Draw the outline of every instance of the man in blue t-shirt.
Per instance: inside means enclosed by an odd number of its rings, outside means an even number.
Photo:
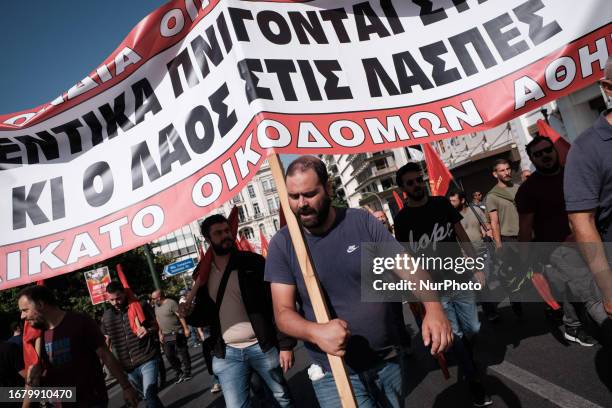
[[[612,259],[608,243],[606,247],[608,253],[606,257],[603,242],[610,243],[612,239],[612,108],[602,113],[593,126],[582,133],[573,143],[568,155],[564,178],[564,187],[565,203],[571,225],[584,257],[603,295],[605,309],[609,319],[612,319],[612,269],[610,265]],[[601,85],[607,98],[612,98],[612,57],[608,57]]]
[[[364,242],[396,242],[392,236],[376,218],[362,210],[334,208],[331,204],[331,190],[325,165],[317,157],[301,156],[288,167],[286,181],[290,207],[306,230],[305,236],[332,319],[324,324],[317,323],[287,228],[281,229],[271,240],[265,270],[265,279],[271,283],[276,322],[280,330],[289,335],[304,340],[314,363],[308,371],[321,407],[339,407],[340,403],[326,354],[344,356],[357,402],[360,406],[374,406],[383,400],[395,407],[402,407],[402,372],[396,347],[399,343],[398,320],[391,303],[377,302],[361,302],[361,247]],[[427,314],[422,326],[424,345],[431,345],[432,354],[444,351],[453,339],[450,327],[439,301],[426,302]],[[300,313],[296,309],[296,300],[300,305]]]

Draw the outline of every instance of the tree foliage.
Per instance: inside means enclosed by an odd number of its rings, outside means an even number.
[[[63,309],[85,313],[94,318],[99,317],[104,311],[106,304],[92,305],[83,272],[104,266],[108,266],[113,281],[119,281],[116,272],[116,265],[120,263],[131,287],[138,297],[148,295],[155,289],[144,252],[143,248],[137,248],[101,262],[76,271],[45,280],[44,284],[53,290],[60,305]],[[19,314],[17,304],[17,295],[22,288],[12,288],[0,292],[0,325],[3,330],[3,337],[5,337],[7,328],[11,321],[19,320]],[[183,287],[182,278],[171,278],[164,281],[160,279],[162,283],[162,288],[175,297]],[[163,256],[154,256],[154,264],[157,275],[161,276],[163,269],[171,260]]]

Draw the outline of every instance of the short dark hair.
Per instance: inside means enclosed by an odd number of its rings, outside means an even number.
[[[482,195],[482,192],[478,190],[477,190],[473,192],[472,193],[472,198],[476,193],[477,195],[477,193]]]
[[[531,157],[534,146],[541,142],[547,142],[552,146],[554,147],[554,144],[550,138],[548,137],[537,134],[533,139],[532,141],[527,144],[525,148],[528,155]]]
[[[17,300],[24,296],[28,298],[32,302],[37,303],[41,302],[51,306],[58,306],[57,301],[53,293],[50,289],[45,286],[41,285],[34,285],[24,288],[18,293]]]
[[[200,226],[202,235],[206,238],[210,240],[210,230],[212,225],[222,223],[229,223],[226,217],[220,214],[215,214],[208,217],[202,222]]]
[[[286,173],[286,177],[292,176],[296,171],[303,172],[312,169],[316,174],[320,183],[324,186],[327,184],[329,177],[325,164],[319,159],[313,156],[309,155],[303,155],[294,160],[288,167]]]
[[[510,162],[506,159],[501,158],[496,160],[495,161],[492,167],[492,171],[496,171],[498,165],[502,164],[506,164],[510,165]]]
[[[402,179],[404,175],[410,172],[416,172],[420,173],[422,170],[419,164],[415,162],[410,162],[400,167],[396,172],[395,180],[397,186],[402,187]]]
[[[13,332],[15,331],[19,328],[21,332],[22,328],[20,322],[12,322],[9,327],[10,327],[10,331]]]
[[[123,286],[120,282],[114,281],[113,281],[108,284],[106,288],[106,292],[109,294],[123,293],[125,290]]]
[[[449,194],[449,198],[457,195],[460,200],[464,200],[466,199],[466,195],[465,192],[461,191],[454,191]]]

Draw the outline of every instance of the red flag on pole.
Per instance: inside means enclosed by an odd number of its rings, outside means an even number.
[[[122,269],[121,264],[117,264],[116,268],[118,276],[124,288],[127,295],[128,307],[128,317],[131,329],[134,334],[138,336],[138,330],[146,319],[144,313],[142,306],[131,289]]]
[[[263,232],[260,229],[260,235],[261,251],[261,255],[265,258],[267,257],[268,249],[268,242]]]
[[[393,191],[393,195],[399,210],[401,210],[404,206],[404,204],[402,200],[396,191]]]
[[[439,157],[434,149],[428,144],[423,144],[422,146],[429,176],[429,181],[432,195],[437,196],[442,196],[447,193],[452,177],[451,173]]]
[[[240,242],[241,246],[241,250],[249,252],[254,252],[255,254],[255,250],[253,246],[250,242],[246,237],[242,236]]]
[[[561,165],[564,165],[571,145],[568,141],[556,132],[545,120],[539,119],[536,123],[538,132],[541,136],[545,136],[551,139],[553,143],[559,154],[559,158]]]

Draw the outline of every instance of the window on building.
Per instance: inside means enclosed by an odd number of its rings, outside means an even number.
[[[266,179],[262,181],[262,185],[265,192],[271,191],[272,190],[271,181],[270,179]]]
[[[250,183],[247,187],[248,193],[250,198],[255,198],[256,196],[254,188]]]
[[[275,232],[279,230],[279,223],[278,219],[274,218],[276,219],[273,219],[273,223],[275,231]]]
[[[385,178],[381,180],[381,183],[383,190],[386,190],[392,187],[393,187],[394,183],[392,179],[390,178]]]
[[[254,234],[252,228],[248,227],[242,230],[240,235],[250,240],[254,238]]]
[[[236,203],[241,202],[242,200],[241,194],[239,192],[238,195],[237,193],[235,197],[234,195],[233,202]]]
[[[238,210],[239,222],[245,222],[246,218],[245,210],[244,209],[242,206],[238,206]]]
[[[261,215],[261,213],[258,202],[253,204],[254,214],[256,217]]]
[[[385,159],[380,159],[375,161],[375,165],[377,170],[382,170],[388,167],[387,163]]]
[[[437,142],[439,149],[439,150],[441,153],[445,153],[445,150],[444,141],[441,140]]]
[[[264,236],[266,235],[265,225],[262,223],[260,224],[259,225],[259,229]]]

